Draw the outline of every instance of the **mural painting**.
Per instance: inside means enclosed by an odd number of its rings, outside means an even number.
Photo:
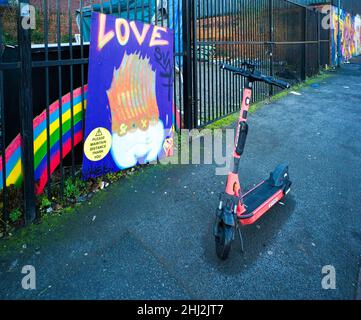
[[[151,162],[163,157],[171,155],[173,151],[173,38],[172,31],[166,28],[106,15],[94,12],[92,16],[91,39],[88,82],[88,102],[86,116],[83,168],[83,178],[92,177],[132,167],[136,165]]]
[[[333,25],[332,30],[332,39],[331,52],[333,65],[337,65],[337,54],[338,32],[338,28],[340,27],[341,39],[341,45],[342,61],[345,62],[357,55],[361,55],[361,15],[353,16],[341,9],[340,20],[340,26],[338,24],[338,9],[335,7],[333,7],[332,12],[332,21]]]
[[[79,88],[73,91],[73,100],[71,104],[71,93],[62,97],[62,105],[61,109],[62,121],[62,157],[63,159],[70,153],[71,149],[81,142],[83,138],[83,108],[86,109],[87,97],[87,85],[84,88],[84,102],[82,102],[82,89]],[[42,113],[33,120],[34,140],[34,163],[36,187],[36,194],[41,194],[48,181],[47,168],[47,132],[46,109]],[[6,149],[5,155],[6,181],[6,186],[14,185],[19,188],[22,182],[23,174],[21,159],[21,137],[19,133]],[[60,114],[59,101],[56,101],[49,106],[50,134],[50,173],[51,175],[60,164]],[[71,130],[71,106],[73,106],[74,124],[74,144],[72,147]],[[3,189],[3,179],[2,175],[3,164],[0,157],[0,190]]]

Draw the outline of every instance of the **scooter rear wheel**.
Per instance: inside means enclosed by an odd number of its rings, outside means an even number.
[[[222,222],[221,221],[218,225],[218,229],[217,236],[215,236],[216,253],[220,260],[225,260],[228,258],[230,251],[234,233],[234,229],[232,226],[228,226],[226,225]]]

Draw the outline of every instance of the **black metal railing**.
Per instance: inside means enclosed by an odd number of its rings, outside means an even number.
[[[195,48],[192,53],[193,67],[191,77],[186,77],[186,81],[192,81],[192,99],[186,101],[185,110],[191,110],[192,117],[187,124],[188,127],[202,127],[237,110],[241,102],[241,89],[243,85],[243,79],[233,78],[231,74],[219,68],[221,63],[229,63],[239,67],[243,60],[252,61],[262,73],[276,76],[292,83],[303,81],[308,77],[316,75],[322,66],[329,64],[329,55],[326,50],[330,45],[330,30],[324,31],[321,26],[323,15],[319,12],[291,2],[282,0],[265,0],[249,1],[241,0],[217,1],[193,0],[193,7],[193,38],[189,39],[189,46]],[[272,95],[276,90],[264,84],[256,84],[255,89],[254,101],[260,101]]]
[[[36,29],[31,31],[22,27],[23,18],[19,5],[0,8],[0,56],[1,174],[1,221],[4,226],[20,212],[23,216],[23,223],[33,222],[35,211],[35,193],[45,193],[49,199],[55,195],[62,197],[68,183],[75,180],[82,164],[82,137],[85,118],[89,45],[87,23],[92,10],[169,27],[174,30],[174,108],[177,127],[191,128],[203,126],[238,110],[241,102],[241,91],[244,80],[220,69],[220,64],[227,62],[239,66],[243,60],[253,61],[262,72],[296,83],[317,73],[322,66],[329,64],[330,48],[330,32],[320,28],[321,14],[285,0],[167,0],[103,0],[31,0],[30,4],[36,8]],[[273,88],[263,84],[256,84],[254,101],[261,100],[275,93]],[[22,0],[22,6],[30,1]]]

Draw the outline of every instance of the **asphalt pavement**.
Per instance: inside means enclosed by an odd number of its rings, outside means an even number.
[[[345,66],[331,77],[279,100],[260,109],[249,117],[249,135],[239,174],[245,191],[267,176],[279,162],[289,162],[292,191],[282,204],[278,204],[256,223],[243,229],[245,253],[241,254],[239,242],[235,240],[229,259],[223,262],[216,257],[212,227],[219,194],[224,188],[225,177],[215,175],[215,165],[151,166],[141,173],[119,181],[76,209],[72,216],[50,231],[47,239],[38,249],[27,243],[22,253],[16,252],[9,256],[0,257],[0,299],[322,299],[352,299],[356,297],[361,256],[361,62]],[[21,286],[23,265],[33,265],[36,270],[36,290],[24,290]],[[336,273],[336,289],[324,289],[321,283],[324,276],[322,272],[324,266],[333,266]]]

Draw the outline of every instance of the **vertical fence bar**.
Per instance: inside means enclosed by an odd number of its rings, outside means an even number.
[[[192,128],[196,128],[199,122],[198,115],[196,111],[198,108],[197,73],[197,51],[198,47],[197,42],[197,20],[198,18],[196,8],[197,8],[196,4],[196,0],[190,0],[192,8],[192,13],[190,21],[191,35],[191,48],[193,48],[192,58],[192,74],[193,78],[192,80],[193,84],[192,89],[193,100],[192,102],[193,108],[192,106],[193,114],[193,124]]]
[[[210,45],[207,48],[207,94],[208,114],[207,123],[213,118],[211,115],[212,109],[213,111],[213,107],[211,104],[211,88],[210,84],[211,74],[210,75],[211,70],[210,66],[211,52],[211,45]],[[210,24],[211,18],[209,12],[209,1],[207,1],[206,11],[207,19],[207,42],[210,42]]]
[[[321,69],[321,24],[320,13],[321,12],[317,11],[317,73],[319,73]]]
[[[182,47],[182,51],[178,53],[178,65],[179,69],[178,78],[178,88],[179,96],[178,100],[179,106],[180,128],[181,129],[184,125],[184,105],[183,101],[184,97],[183,87],[184,81],[184,54],[185,51],[183,43],[184,36],[183,32],[184,28],[183,21],[182,22],[182,28],[179,24],[177,27],[179,32],[178,33],[178,40],[177,38],[178,45],[178,49],[179,51]],[[184,0],[177,0],[177,16],[179,20],[179,17],[181,12],[181,4],[183,9],[184,8],[182,2]]]
[[[207,122],[207,119],[208,107],[206,103],[206,92],[207,88],[206,83],[206,74],[207,76],[206,67],[206,58],[205,56],[206,52],[206,48],[204,44],[198,46],[196,52],[197,50],[197,59],[202,67],[203,84],[201,84],[201,89],[202,87],[201,93],[199,97],[199,102],[200,104],[202,99],[203,107],[203,111],[200,115],[197,125],[201,125],[205,122]],[[206,43],[206,23],[207,19],[205,11],[206,7],[205,2],[205,0],[203,0],[202,5],[202,9],[200,13],[199,11],[199,17],[198,21],[203,23],[202,24],[202,38],[204,43]]]
[[[214,93],[214,50],[215,46],[214,43],[213,30],[214,14],[213,10],[213,6],[211,3],[211,7],[209,9],[210,18],[209,27],[209,35],[208,33],[209,40],[212,43],[210,47],[209,62],[209,67],[211,72],[211,76],[209,82],[210,82],[209,101],[210,104],[212,109],[212,120],[213,122],[215,118],[215,114]]]
[[[200,54],[199,50],[203,50],[203,45],[199,45],[194,48],[196,55],[196,60],[198,65],[197,72],[197,90],[198,96],[197,104],[195,110],[198,119],[202,122],[203,106],[202,92],[204,88],[202,81],[204,77],[204,72],[202,72],[202,65],[200,59]],[[194,7],[194,11],[193,15],[198,16],[198,21],[196,18],[196,23],[199,23],[197,35],[197,40],[201,40],[202,35],[204,39],[204,22],[202,18],[202,10],[204,7],[204,0],[194,0],[195,2]]]
[[[241,38],[241,29],[240,31],[241,23],[241,14],[240,1],[236,1],[237,5],[237,9],[236,24],[235,28],[236,28],[237,39],[238,43],[236,48],[237,58],[237,67],[240,67],[241,52],[240,49],[242,39]],[[241,81],[240,77],[237,77],[236,86],[236,88],[237,106],[236,105],[237,111],[240,106],[240,81]]]
[[[169,29],[170,27],[170,4],[168,0],[166,3],[166,25]],[[174,1],[173,4],[174,6]]]
[[[48,179],[47,188],[47,193],[49,200],[51,197],[51,157],[50,150],[51,146],[50,141],[50,112],[49,107],[50,103],[49,94],[49,68],[50,67],[46,66],[45,71],[45,94],[46,116],[47,143],[46,145],[47,151],[47,175]],[[48,62],[49,60],[49,50],[48,46],[49,42],[48,21],[48,0],[43,0],[44,27],[44,41],[45,57],[45,61]]]
[[[154,19],[155,17],[154,24],[157,25],[158,25],[158,1],[156,0],[154,0],[155,12],[155,14]],[[128,17],[129,20],[129,0],[127,0]]]
[[[231,10],[230,21],[231,39],[232,41],[236,41],[234,25],[235,9],[234,4],[235,4],[233,0],[231,0]],[[235,104],[235,98],[236,94],[235,91],[235,87],[236,77],[231,77],[231,112],[234,112]],[[232,48],[231,52],[232,56],[232,65],[233,63],[236,67],[236,57],[235,50],[236,44],[232,43]]]
[[[220,12],[220,14],[222,18],[222,26],[220,27],[222,31],[222,38],[221,36],[222,42],[222,47],[223,51],[222,56],[222,63],[226,63],[225,56],[227,48],[227,47],[225,35],[226,35],[225,30],[226,28],[224,27],[225,23],[225,17],[223,9],[225,8],[225,1],[227,0],[222,0],[222,6]],[[222,70],[222,89],[223,109],[223,114],[224,116],[227,112],[227,107],[226,103],[227,99],[225,83],[226,81],[226,74],[224,70]]]
[[[269,34],[269,49],[268,47],[269,53],[269,73],[273,78],[274,72],[274,68],[273,70],[274,64],[273,49],[274,43],[273,45],[274,40],[273,35],[274,24],[273,5],[273,0],[269,0],[269,22],[268,20],[269,26],[269,30],[268,28]],[[274,92],[273,87],[271,84],[269,87],[269,97],[273,96]]]
[[[215,89],[215,100],[214,98],[215,110],[216,118],[220,116],[220,110],[218,92],[218,79],[219,67],[218,63],[219,55],[218,49],[219,51],[219,44],[217,44],[218,36],[218,21],[219,19],[218,14],[217,5],[214,5],[214,8],[212,8],[212,12],[214,12],[214,15],[213,20],[214,18],[213,27],[213,38],[215,42],[214,49],[214,62],[216,67],[215,74],[215,79],[213,83],[214,83]]]
[[[72,64],[73,57],[72,32],[73,34],[72,27],[72,0],[68,0],[68,17],[69,27],[68,31],[69,41],[69,53],[71,62],[70,67],[70,111],[71,133],[71,176],[74,183],[75,180],[75,168],[74,137],[74,93],[73,91],[74,87],[73,62]],[[110,6],[112,7],[112,3]]]
[[[84,88],[85,82],[85,78],[84,74],[85,72],[84,67],[84,63],[82,63],[81,66],[81,98],[82,118],[82,132],[83,138],[85,135],[85,101],[84,103],[85,96],[85,92]],[[80,27],[80,55],[82,60],[84,57],[84,40],[83,31],[84,33],[83,26],[83,7],[84,5],[83,0],[80,0],[80,22],[81,20]]]
[[[227,9],[227,34],[228,32],[227,38],[228,46],[229,64],[234,65],[233,49],[233,45],[232,41],[235,39],[233,39],[232,26],[232,17],[233,13],[232,8],[232,1],[228,0]],[[228,106],[228,114],[232,112],[232,102],[233,98],[232,89],[232,85],[234,77],[231,72],[227,72],[228,76],[227,86]]]
[[[249,19],[250,25],[250,30],[249,28],[250,34],[250,52],[249,59],[248,57],[249,62],[254,63],[255,49],[254,43],[255,35],[255,15],[254,4],[255,2],[254,1],[250,3],[248,8],[250,12],[250,21]],[[255,99],[257,95],[257,90],[258,84],[256,81],[253,86],[253,95],[252,100],[254,100]]]
[[[175,24],[176,19],[175,16],[175,11],[176,3],[174,0],[173,3],[171,10],[172,10],[172,24],[167,26],[174,30],[173,49],[173,66],[174,64],[173,77],[174,81],[173,86],[173,123],[175,128],[178,129],[177,126],[177,87],[176,83],[177,75],[177,62],[176,41],[176,35],[177,31],[179,34],[179,30],[176,30],[177,26]],[[170,12],[169,10],[168,15],[168,23],[170,23],[170,18],[169,20]],[[179,67],[179,71],[180,73],[180,69]]]
[[[3,208],[2,209],[2,218],[1,222],[3,226],[4,233],[6,233],[6,228],[9,217],[8,206],[7,202],[6,169],[6,144],[5,115],[4,92],[4,86],[3,71],[4,70],[0,69],[0,108],[1,126],[0,130],[1,136],[1,149],[2,171],[2,182],[3,186],[2,193]],[[2,63],[3,47],[3,39],[2,18],[2,14],[0,11],[0,64]]]
[[[35,220],[36,216],[35,203],[35,198],[34,163],[33,127],[32,83],[32,66],[31,47],[30,30],[22,27],[22,19],[27,18],[30,13],[29,10],[29,0],[21,0],[24,1],[19,4],[18,27],[18,41],[20,57],[20,110],[19,110],[21,125],[20,124],[22,143],[22,159],[24,195],[24,203],[25,223],[27,224]]]
[[[241,36],[242,42],[241,53],[242,61],[244,61],[245,57],[245,51],[246,47],[245,43],[246,39],[246,33],[245,22],[246,18],[244,10],[244,7],[245,5],[243,1],[241,3]],[[243,81],[244,81],[243,77],[241,77],[241,88],[243,85]],[[240,95],[241,93],[241,99],[243,99],[243,94],[241,90]]]
[[[63,196],[64,190],[64,183],[63,160],[63,125],[62,108],[63,110],[62,101],[62,67],[60,63],[58,65],[58,86],[59,116],[59,155],[60,185],[60,198],[64,197]],[[57,56],[59,63],[62,59],[61,54],[61,42],[62,44],[61,35],[61,28],[60,5],[60,0],[56,0],[57,22]]]
[[[100,0],[100,9],[101,13],[104,13],[104,1],[102,0]]]
[[[184,123],[186,128],[191,129],[193,126],[192,119],[193,109],[192,86],[192,59],[191,36],[191,11],[192,5],[191,0],[182,0],[183,16],[182,14],[183,22],[183,45],[184,57],[183,61],[184,69],[184,75],[183,79],[184,83]]]
[[[341,65],[342,60],[341,43],[341,31],[340,27],[341,21],[341,0],[337,0],[337,9],[338,7],[337,16],[338,16],[337,21],[337,29],[338,27],[337,36],[337,66],[340,67]]]
[[[171,13],[169,10],[168,15],[168,28],[170,28],[174,31],[173,36],[173,67],[174,65],[173,72],[173,108],[172,106],[173,114],[173,120],[174,128],[177,128],[177,105],[176,76],[177,78],[176,71],[176,41],[176,32],[177,32],[175,24],[175,1],[173,1],[173,6],[172,4]],[[170,23],[170,14],[172,17],[172,23]],[[143,12],[145,10],[144,6],[143,8]]]
[[[307,9],[305,6],[302,11],[303,11],[302,15],[303,19],[302,28],[302,34],[304,43],[302,45],[301,56],[302,54],[301,61],[302,61],[301,68],[301,80],[304,81],[306,80],[306,76],[307,60],[306,55],[307,49],[306,51],[307,31]]]
[[[229,51],[230,53],[229,46],[228,38],[229,30],[229,26],[228,22],[229,18],[228,11],[227,13],[228,8],[227,4],[228,0],[225,0],[223,10],[223,14],[225,23],[223,27],[224,29],[224,38],[226,50],[226,63],[229,63]],[[226,109],[226,114],[230,113],[229,112],[229,80],[230,72],[225,72],[225,79],[224,83],[225,87],[225,91]]]
[[[145,5],[144,0],[142,0],[141,4],[142,8],[141,17],[142,22],[145,22]],[[169,12],[168,14],[168,28],[169,26]],[[168,1],[168,5],[169,7],[169,3]]]
[[[224,14],[222,10],[223,7],[224,9],[224,0],[220,0],[219,3],[218,13],[219,15],[219,24],[218,28],[219,32],[220,48],[220,54],[221,64],[224,64],[225,62],[224,58],[225,54],[224,29]],[[221,116],[222,116],[226,113],[225,106],[225,99],[224,80],[224,76],[225,72],[223,68],[220,71],[219,78],[220,96],[221,112]]]

